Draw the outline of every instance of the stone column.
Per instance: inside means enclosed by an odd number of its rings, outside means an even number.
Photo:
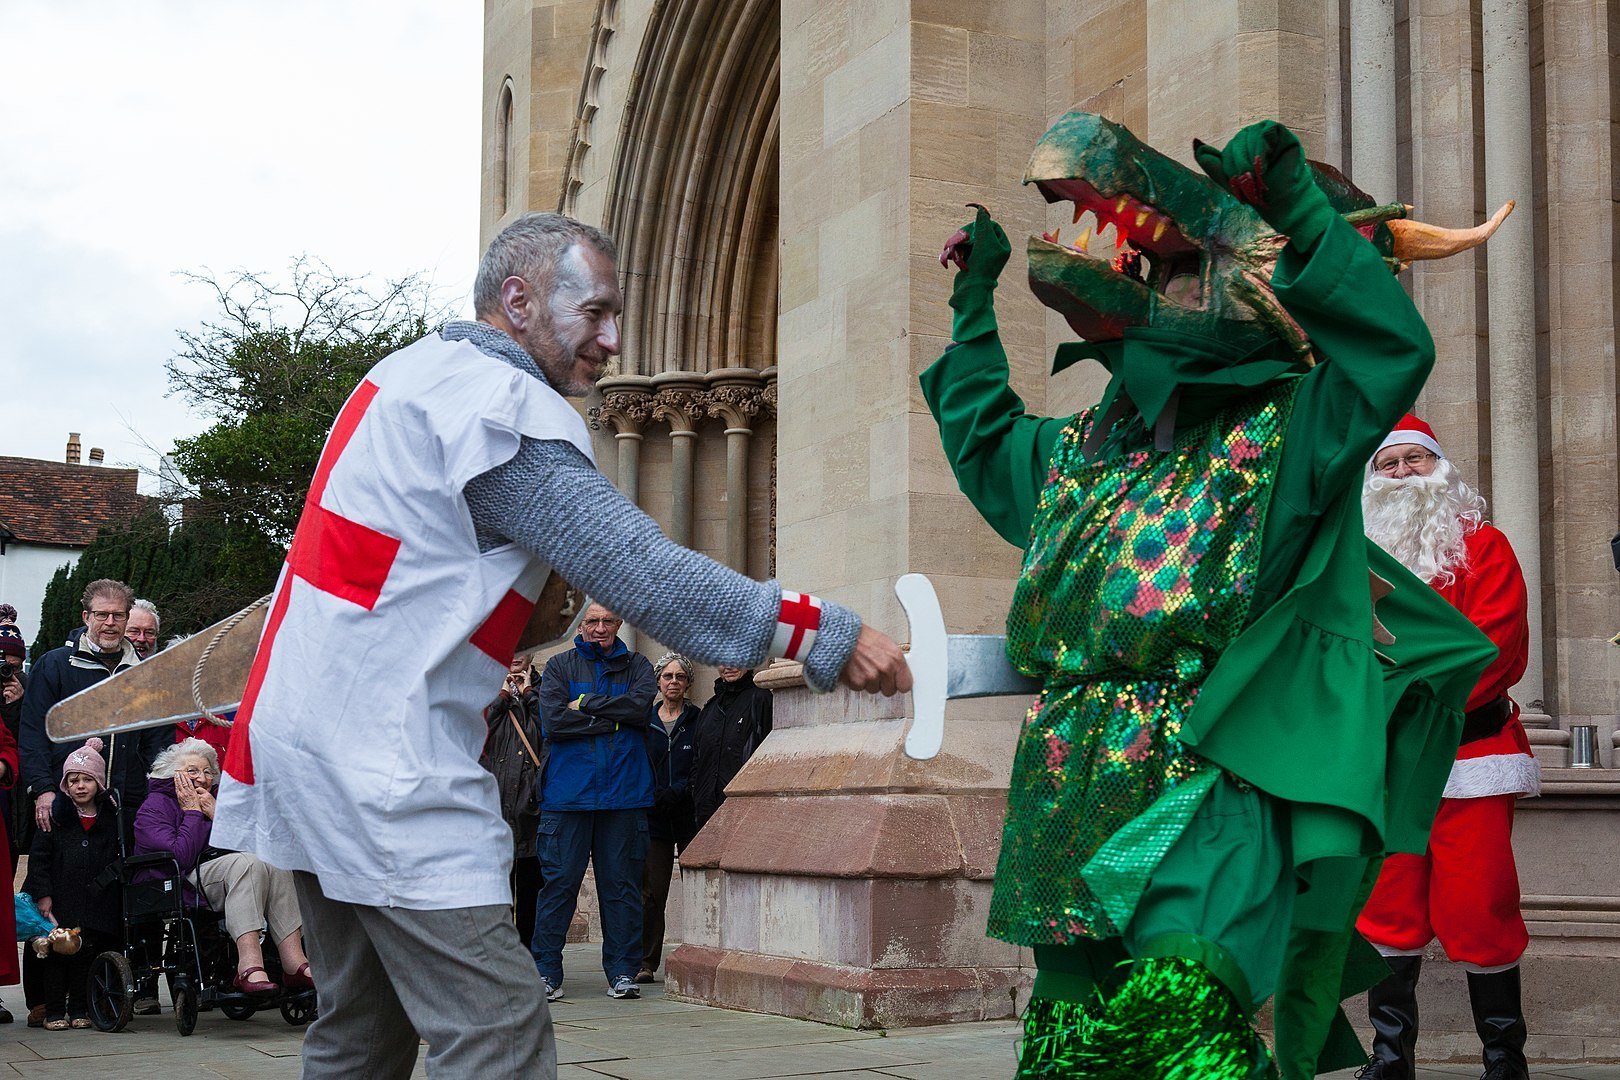
[[[598,385],[602,395],[602,402],[593,412],[593,419],[608,425],[615,437],[617,449],[616,487],[633,503],[640,504],[640,449],[643,438],[642,429],[653,413],[652,379],[638,375],[621,375],[602,379]]]
[[[814,0],[783,0],[780,401],[777,418],[778,574],[785,586],[849,604],[870,624],[904,641],[907,627],[892,591],[896,576],[914,570],[934,577],[952,631],[982,632],[1003,623],[1020,559],[959,495],[917,388],[917,376],[949,343],[951,274],[938,264],[939,246],[969,216],[968,201],[992,206],[1015,241],[997,301],[1017,389],[1033,411],[1046,409],[1046,314],[1027,289],[1022,238],[1047,229],[1044,201],[1020,183],[1027,155],[1047,126],[1045,1],[869,0],[853,7]],[[1002,700],[950,712],[942,755],[924,763],[903,755],[910,699],[808,693],[792,665],[777,665],[756,676],[775,691],[774,730],[730,786],[725,804],[681,857],[682,946],[668,960],[670,991],[685,999],[865,1028],[1012,1016],[1028,987],[1029,952],[986,937],[985,926],[1012,754],[1025,702]]]
[[[1350,177],[1362,189],[1382,203],[1398,198],[1395,27],[1393,0],[1350,0]]]
[[[1515,693],[1529,726],[1548,726],[1543,677],[1541,601],[1541,508],[1539,474],[1538,396],[1536,363],[1535,266],[1529,19],[1529,0],[1482,0],[1485,185],[1487,205],[1493,208],[1512,198],[1518,200],[1516,209],[1484,248],[1488,271],[1491,504],[1492,518],[1510,539],[1525,574],[1529,597],[1530,661]]]
[[[725,422],[726,454],[726,564],[740,572],[747,573],[748,541],[748,471],[752,421],[761,409],[764,378],[760,372],[746,368],[726,368],[708,372],[707,414]]]
[[[668,536],[683,546],[692,546],[695,443],[697,436],[697,425],[705,408],[705,383],[702,375],[688,372],[665,372],[652,377],[651,382],[654,391],[653,416],[669,424],[671,436],[671,514]]]

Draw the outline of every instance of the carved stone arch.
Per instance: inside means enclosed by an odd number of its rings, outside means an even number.
[[[780,23],[778,0],[659,0],[651,16],[634,69],[641,75],[628,98],[609,182],[604,225],[619,242],[628,313],[622,371],[648,375],[668,371],[705,372],[730,366],[762,369],[776,363]]]

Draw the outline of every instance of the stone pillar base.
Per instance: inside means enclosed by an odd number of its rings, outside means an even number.
[[[1029,972],[1019,968],[976,967],[885,969],[851,967],[683,944],[668,960],[667,993],[675,999],[720,1007],[790,1016],[849,1028],[878,1029],[1013,1017],[1028,1000]]]
[[[869,712],[898,706],[847,696],[847,721],[809,725],[815,704],[793,677],[773,668],[755,680],[777,689],[774,730],[728,788],[726,802],[681,855],[681,875],[671,907],[680,910],[681,925],[671,933],[686,943],[667,957],[667,991],[678,1000],[784,1015],[855,1028],[882,1028],[1012,1018],[1026,1002],[1033,971],[1032,952],[985,937],[1005,802],[1005,749],[1015,738],[1017,720],[969,722],[954,726],[938,759],[914,763],[901,752],[906,720]]]

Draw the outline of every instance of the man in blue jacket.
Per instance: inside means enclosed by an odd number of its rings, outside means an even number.
[[[638,998],[636,976],[642,960],[642,877],[648,839],[647,810],[654,802],[653,776],[644,738],[656,687],[651,663],[616,638],[623,621],[599,604],[588,605],[572,650],[552,657],[545,666],[539,691],[543,735],[549,747],[542,782],[538,851],[543,878],[531,948],[550,1002],[563,997],[562,950],[588,860],[594,867],[603,932],[603,966],[612,998]]]

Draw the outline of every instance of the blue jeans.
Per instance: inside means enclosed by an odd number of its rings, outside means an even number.
[[[537,845],[544,878],[537,903],[531,949],[538,972],[553,988],[563,985],[562,950],[577,903],[578,893],[588,861],[593,865],[603,931],[603,969],[610,985],[619,976],[635,977],[642,960],[642,878],[648,838],[646,809],[586,811],[542,811]]]

